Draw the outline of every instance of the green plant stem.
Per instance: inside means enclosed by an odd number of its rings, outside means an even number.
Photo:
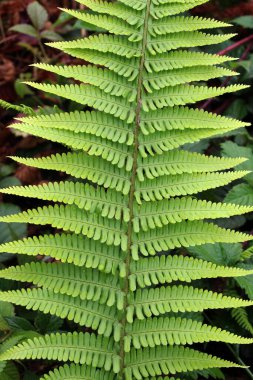
[[[43,44],[40,37],[38,35],[38,43],[41,51],[46,61],[49,61],[49,58],[47,54]]]
[[[4,37],[5,39],[5,30],[4,29],[2,17],[0,17],[0,31],[3,39]]]
[[[225,344],[228,349],[236,359],[239,364],[244,367],[243,370],[248,374],[249,378],[253,380],[253,374],[244,362],[240,357],[239,354],[236,353],[230,344],[226,343]],[[212,325],[214,325],[213,324],[212,320],[208,317],[206,313],[203,313],[206,320]]]
[[[247,372],[248,375],[250,379],[253,379],[253,374],[240,357],[233,349],[231,345],[226,343],[226,345],[229,350],[237,360],[239,364],[243,366],[245,368],[243,368],[245,372]]]
[[[124,349],[124,341],[126,325],[127,324],[126,313],[128,305],[129,281],[130,269],[131,253],[132,239],[133,229],[134,207],[134,197],[136,181],[137,171],[138,150],[139,146],[140,118],[142,107],[143,81],[143,73],[145,61],[145,56],[147,41],[149,16],[150,14],[151,0],[147,0],[145,19],[143,29],[143,37],[141,51],[137,89],[137,102],[135,122],[134,139],[133,164],[132,174],[131,179],[131,184],[129,196],[129,201],[128,205],[130,212],[130,220],[128,226],[127,236],[128,240],[127,247],[127,252],[125,264],[126,264],[126,278],[124,286],[125,301],[124,310],[125,311],[124,316],[121,322],[122,324],[122,333],[120,345],[121,369],[120,376],[123,380],[125,366],[124,359],[125,354]]]

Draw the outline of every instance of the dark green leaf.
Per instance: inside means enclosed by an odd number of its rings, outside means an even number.
[[[34,3],[29,4],[27,8],[27,12],[35,28],[38,30],[42,29],[45,25],[45,24],[48,20],[48,14],[45,8],[40,4],[36,1],[32,2]]]
[[[38,38],[38,34],[36,30],[32,25],[26,24],[18,24],[10,28],[11,31],[13,31],[24,34],[37,38]]]

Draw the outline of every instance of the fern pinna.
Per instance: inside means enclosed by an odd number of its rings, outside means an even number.
[[[246,344],[253,341],[196,320],[193,313],[208,309],[239,308],[253,304],[252,302],[202,289],[190,284],[195,279],[244,276],[253,272],[242,268],[224,267],[173,252],[177,248],[220,242],[242,242],[253,237],[246,234],[224,229],[207,220],[228,217],[250,212],[253,208],[226,203],[215,203],[197,198],[196,194],[225,185],[244,176],[248,172],[232,170],[245,159],[207,156],[185,150],[183,145],[231,131],[247,124],[186,106],[202,100],[242,89],[246,86],[212,87],[193,83],[236,74],[221,65],[232,58],[185,49],[219,43],[229,39],[233,35],[207,34],[200,30],[229,26],[215,20],[179,15],[207,0],[119,0],[115,2],[100,0],[79,0],[89,11],[64,10],[70,15],[110,32],[68,42],[51,43],[55,48],[90,63],[83,66],[56,66],[37,63],[38,68],[83,82],[79,84],[61,85],[30,83],[32,87],[69,99],[94,110],[55,113],[48,115],[27,115],[14,128],[66,145],[70,152],[41,158],[26,158],[14,157],[14,161],[38,168],[64,172],[77,179],[34,186],[6,188],[3,193],[37,198],[57,203],[0,218],[1,222],[26,222],[41,225],[50,225],[64,232],[53,235],[44,235],[2,245],[0,251],[31,256],[44,255],[56,259],[49,262],[37,261],[2,270],[0,274],[1,278],[33,283],[33,287],[0,293],[0,299],[76,322],[77,332],[59,333],[38,337],[12,345],[1,351],[1,360],[48,359],[66,363],[40,378],[45,380],[74,379],[117,380],[168,379],[186,372],[221,378],[220,368],[239,366],[233,363],[186,346],[211,341]]]

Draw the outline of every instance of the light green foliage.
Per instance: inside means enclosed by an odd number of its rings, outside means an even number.
[[[36,67],[80,82],[68,84],[29,83],[32,87],[77,102],[83,110],[42,115],[30,112],[15,125],[18,130],[60,143],[69,148],[69,152],[38,158],[13,157],[15,161],[38,168],[66,173],[72,177],[64,181],[36,186],[16,186],[3,189],[2,193],[38,199],[57,203],[1,217],[0,222],[46,225],[65,231],[1,244],[0,251],[35,258],[39,255],[40,260],[1,270],[0,278],[32,284],[27,288],[0,292],[0,301],[8,302],[70,321],[76,326],[76,333],[55,333],[4,346],[0,355],[4,367],[9,360],[42,359],[67,363],[42,376],[42,380],[143,380],[176,380],[177,374],[189,372],[195,380],[198,376],[223,378],[219,368],[235,367],[239,365],[185,346],[210,341],[243,344],[252,343],[252,339],[242,337],[195,319],[194,314],[210,309],[234,308],[233,317],[251,333],[252,329],[243,307],[252,305],[253,301],[245,300],[202,289],[202,280],[221,277],[238,278],[240,284],[253,273],[249,267],[233,267],[230,259],[227,266],[221,265],[222,247],[227,243],[239,243],[252,239],[252,235],[222,228],[214,220],[252,212],[252,201],[239,199],[244,190],[241,186],[233,189],[223,204],[205,200],[199,193],[226,185],[247,175],[250,169],[241,150],[222,158],[186,151],[185,144],[197,142],[205,138],[216,137],[248,125],[240,121],[191,108],[198,101],[244,89],[242,85],[211,87],[201,82],[237,74],[223,66],[232,58],[198,52],[199,47],[222,42],[234,36],[204,32],[212,28],[228,27],[226,23],[181,14],[207,0],[120,0],[113,2],[101,0],[77,0],[91,11],[65,10],[68,14],[108,32],[69,42],[63,41],[51,44],[55,48],[86,61],[88,65],[68,66],[36,64]],[[196,259],[185,255],[184,247],[189,247]],[[48,256],[55,260],[41,261],[41,256]],[[180,249],[177,253],[171,252],[175,247]],[[206,250],[201,247],[208,242]]]

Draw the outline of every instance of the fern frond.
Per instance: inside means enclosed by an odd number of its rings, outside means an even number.
[[[161,317],[157,318],[153,318],[144,320],[135,320],[133,324],[128,327],[128,335],[125,340],[126,351],[129,352],[132,345],[136,349],[149,347],[173,345],[182,345],[207,342],[211,341],[231,343],[246,344],[252,343],[253,339],[240,337],[230,332],[193,320],[184,318],[166,317]]]
[[[252,335],[253,335],[253,326],[249,320],[247,312],[245,308],[241,307],[242,308],[233,309],[231,312],[232,316],[238,324],[240,326],[247,331]]]
[[[248,174],[246,171],[234,171],[236,172],[216,173],[204,173],[198,174],[198,173],[178,175],[165,176],[155,179],[137,183],[135,195],[138,203],[142,203],[142,200],[147,201],[152,201],[166,199],[181,195],[188,195],[195,194],[202,191],[225,185]]]
[[[123,21],[116,18],[112,16],[102,15],[98,15],[90,14],[86,12],[79,11],[63,8],[59,8],[64,12],[80,20],[106,30],[113,34],[120,35],[132,36],[133,35],[138,36],[138,40],[142,39],[140,32],[137,34],[136,26],[131,26]],[[136,41],[136,36],[135,39]]]
[[[159,252],[181,247],[187,247],[200,245],[204,244],[221,242],[225,243],[234,242],[232,243],[242,242],[249,240],[253,240],[253,236],[231,230],[227,230],[214,224],[200,221],[190,221],[188,222],[183,222],[169,225],[156,230],[150,230],[146,232],[140,231],[133,239],[132,254],[135,259],[138,255],[138,250],[145,256],[154,255]]]
[[[219,368],[226,367],[240,367],[233,363],[182,346],[212,341],[239,344],[253,341],[201,322],[201,311],[208,309],[238,308],[235,318],[251,332],[249,321],[242,310],[253,302],[198,288],[207,278],[252,276],[253,270],[237,267],[228,267],[170,252],[173,249],[207,244],[242,242],[253,239],[252,235],[224,229],[208,221],[252,212],[253,206],[209,202],[201,197],[188,197],[227,184],[246,175],[249,171],[231,171],[235,167],[245,162],[244,158],[213,157],[187,151],[187,144],[222,135],[249,124],[191,107],[194,103],[246,88],[242,85],[214,87],[204,86],[199,82],[238,74],[221,65],[235,58],[198,51],[200,47],[225,41],[235,35],[209,34],[207,29],[227,27],[227,23],[181,14],[207,0],[78,0],[83,10],[63,10],[76,19],[108,31],[112,34],[97,33],[74,41],[62,41],[48,44],[75,58],[85,60],[85,64],[76,66],[36,64],[36,67],[73,80],[67,85],[28,83],[34,88],[77,103],[81,111],[46,114],[40,111],[19,119],[16,129],[69,147],[70,152],[39,158],[13,158],[17,162],[37,168],[62,172],[79,180],[68,178],[63,182],[3,189],[3,193],[62,203],[0,217],[0,222],[23,222],[62,229],[65,233],[33,237],[0,245],[0,251],[32,257],[25,264],[0,270],[0,277],[31,284],[27,289],[0,292],[0,299],[59,318],[66,319],[77,324],[76,329],[91,332],[52,334],[26,341],[7,341],[0,349],[0,376],[10,360],[39,359],[69,362],[43,376],[43,380],[144,380],[174,380],[178,372],[180,378],[225,378]],[[182,286],[187,282],[194,286]]]
[[[188,31],[197,31],[202,29],[217,28],[221,28],[231,26],[231,25],[223,22],[212,19],[208,19],[201,17],[189,17],[175,16],[164,20],[162,19],[154,21],[152,25],[152,34],[157,35],[161,35],[185,31],[186,27]]]
[[[216,171],[230,169],[248,160],[244,158],[229,159],[220,157],[208,156],[200,154],[188,152],[183,150],[174,150],[162,155],[157,155],[154,157],[150,156],[143,159],[139,159],[137,172],[139,180],[143,181],[146,179],[153,179],[160,176],[173,174],[194,173],[214,172]]]
[[[244,89],[249,86],[243,85],[233,85],[226,87],[219,87],[219,88],[203,86],[183,85],[179,85],[177,86],[172,86],[150,94],[147,94],[143,99],[143,109],[147,112],[152,111],[163,108],[168,106],[170,107],[189,104],[199,101],[222,95],[228,93]]]
[[[177,130],[169,130],[165,132],[157,132],[155,135],[151,134],[140,136],[140,140],[139,151],[142,157],[146,158],[149,155],[162,154],[167,151],[172,150],[188,143],[198,142],[199,140],[212,137],[216,137],[224,133],[229,132],[234,129],[232,126],[231,128],[225,129],[221,131],[216,129],[203,129]]]
[[[122,120],[124,120],[128,123],[132,123],[134,119],[135,115],[134,111],[131,106],[126,99],[116,98],[112,96],[107,94],[103,91],[91,85],[59,85],[43,84],[31,82],[25,82],[29,85],[34,88],[56,95],[61,96],[79,103],[93,107],[98,110],[118,117]]]
[[[179,69],[175,69],[168,72],[167,71],[163,72],[147,73],[144,75],[144,79],[143,83],[146,90],[151,93],[155,90],[159,90],[166,87],[187,83],[213,79],[225,76],[234,76],[239,74],[235,72],[221,67],[195,66],[193,67],[188,67]]]
[[[156,5],[161,5],[173,3],[186,4],[190,4],[195,7],[201,4],[198,3],[202,0],[172,0],[174,1],[168,0],[152,0],[152,3]]]
[[[160,347],[138,350],[133,350],[126,355],[127,359],[126,380],[134,380],[132,379],[141,380],[149,376],[155,376],[173,374],[200,369],[205,369],[218,367],[222,368],[237,367],[241,368],[239,365],[195,350],[178,346],[174,347],[170,346],[168,347]]]
[[[120,335],[120,330],[121,328],[118,322],[118,315],[117,310],[111,307],[110,309],[105,305],[100,305],[99,303],[90,301],[84,301],[77,297],[76,298],[66,295],[56,294],[52,291],[45,289],[23,289],[15,291],[0,292],[0,300],[7,300],[17,305],[26,307],[27,309],[38,310],[46,314],[57,315],[55,316],[73,321],[81,326],[85,326],[99,332],[97,333],[108,337],[113,334],[117,341]],[[8,349],[8,348],[3,351],[4,354]],[[13,343],[17,344],[18,342]]]
[[[123,309],[124,299],[124,294],[121,290],[118,278],[112,275],[102,273],[95,270],[85,270],[79,267],[69,264],[53,263],[55,264],[37,263],[32,263],[28,263],[23,266],[11,267],[0,271],[0,278],[1,278],[24,282],[30,282],[38,286],[51,290],[55,293],[66,294],[73,297],[73,298],[78,297],[82,300],[88,300],[97,301],[102,304],[105,304],[109,306],[116,304],[119,310]]]
[[[0,252],[7,252],[17,254],[32,256],[42,255],[45,256],[49,256],[64,263],[72,263],[78,266],[82,267],[98,269],[107,273],[115,273],[117,269],[119,269],[121,277],[125,277],[126,270],[124,261],[125,255],[118,247],[110,247],[93,240],[88,239],[81,235],[69,234],[54,235],[46,235],[37,237],[29,238],[0,245]]]
[[[67,78],[72,78],[98,87],[106,93],[116,96],[122,96],[132,102],[136,100],[136,83],[127,81],[127,79],[114,73],[109,70],[98,68],[91,65],[84,66],[58,66],[46,64],[35,64],[34,66],[41,69],[58,74]]]
[[[114,3],[111,3],[107,1],[99,0],[77,0],[78,2],[79,3],[88,7],[92,10],[101,14],[106,14],[110,15],[115,16],[125,21],[131,25],[135,25],[137,24],[139,26],[143,25],[143,19],[138,11],[136,11],[118,2]]]
[[[154,7],[151,13],[154,18],[156,19],[160,19],[169,16],[176,15],[180,13],[182,13],[191,9],[206,2],[206,0],[198,0],[187,2],[189,1],[183,2],[185,3],[175,1],[171,2],[170,0],[165,1],[167,2],[159,3],[161,5]],[[134,0],[130,0],[130,1],[134,2]],[[124,1],[128,1],[129,0],[124,0]]]
[[[66,53],[73,57],[82,59],[88,62],[98,65],[102,65],[107,68],[122,76],[128,78],[130,82],[135,79],[138,75],[138,60],[136,57],[126,60],[126,58],[119,55],[107,53],[89,49],[73,48],[62,48],[61,50]]]
[[[101,370],[97,370],[91,367],[84,365],[83,366],[74,364],[73,363],[69,365],[65,365],[56,369],[41,377],[41,380],[68,380],[72,379],[77,380],[114,380],[114,375],[108,372]]]
[[[63,144],[73,149],[85,151],[91,156],[98,156],[111,163],[119,168],[124,168],[128,171],[132,170],[133,161],[131,153],[132,149],[128,146],[109,141],[97,136],[82,133],[78,133],[61,129],[51,129],[36,126],[36,127],[20,123],[15,124],[15,129],[26,133],[31,133],[36,136]]]
[[[200,52],[196,52],[184,50],[178,50],[165,53],[161,54],[152,56],[153,55],[147,56],[145,63],[145,69],[150,73],[155,72],[153,73],[164,71],[186,68],[198,66],[207,66],[211,68],[215,65],[221,64],[225,62],[232,61],[235,59],[227,56],[222,56],[216,55]]]
[[[114,189],[119,192],[121,192],[125,195],[129,193],[130,185],[129,177],[123,169],[119,169],[107,162],[102,160],[98,157],[90,157],[83,153],[66,153],[62,154],[57,154],[52,156],[36,159],[28,158],[12,157],[14,161],[30,166],[37,167],[42,169],[63,171],[77,178],[87,179],[99,185],[102,185],[106,188]]]
[[[4,99],[0,99],[0,107],[1,107],[5,109],[11,109],[17,112],[23,113],[29,115],[34,115],[35,113],[35,112],[31,107],[24,105],[14,105],[8,102],[3,100]]]
[[[130,43],[127,37],[121,36],[116,36],[99,34],[99,35],[90,36],[89,38],[75,40],[70,42],[56,42],[48,43],[49,46],[65,51],[65,49],[88,49],[95,50],[101,52],[111,53],[128,58],[139,57],[141,53],[139,48],[141,47],[139,43]]]
[[[235,34],[229,34],[225,35],[223,34],[219,35],[215,35],[207,34],[202,32],[194,31],[186,31],[188,32],[182,31],[184,32],[171,33],[167,35],[160,36],[160,35],[150,38],[150,40],[147,44],[147,48],[151,55],[161,54],[171,50],[174,50],[179,48],[192,47],[199,47],[209,45],[218,44],[227,40],[235,36]]]
[[[84,184],[77,182],[64,181],[66,182],[53,182],[36,186],[18,186],[2,189],[0,190],[2,193],[35,198],[57,202],[62,202],[66,204],[74,204],[81,209],[92,212],[99,212],[104,217],[120,220],[122,216],[124,221],[128,223],[130,216],[129,209],[125,198],[121,194],[111,190],[106,191],[100,187],[95,188],[88,184]],[[244,209],[244,207],[239,208],[237,209]]]
[[[17,119],[24,123],[33,126],[51,129],[59,129],[72,131],[76,133],[80,132],[97,136],[98,137],[122,144],[132,145],[134,140],[133,132],[131,126],[113,117],[102,112],[82,112],[77,111],[69,113],[63,112],[55,114],[46,115],[42,115],[34,117],[29,117]]]
[[[69,361],[77,363],[90,365],[93,367],[103,368],[107,371],[112,369],[114,373],[118,373],[120,365],[120,357],[116,354],[113,340],[92,334],[84,333],[74,333],[53,334],[31,340],[20,344],[0,355],[0,360],[40,359],[52,359],[65,362]]]
[[[213,263],[190,257],[165,255],[160,255],[162,256],[146,259],[143,258],[131,264],[131,274],[129,278],[130,287],[132,291],[136,290],[137,286],[143,288],[155,285],[170,283],[174,281],[178,281],[189,282],[200,279],[205,278],[230,277],[237,277],[251,274],[251,271],[247,271],[240,268],[219,266]]]
[[[138,289],[135,293],[131,294],[129,301],[129,305],[127,314],[128,322],[132,324],[134,315],[140,320],[151,317],[152,315],[157,316],[170,312],[197,312],[209,309],[215,309],[234,308],[253,305],[253,301],[242,300],[242,299],[225,296],[219,293],[201,289],[179,285],[180,286],[175,285],[171,287],[165,287],[146,289]]]
[[[253,211],[253,207],[234,205],[236,204],[215,203],[188,197],[181,198],[172,198],[168,200],[164,200],[157,202],[146,202],[137,208],[136,207],[135,216],[133,223],[135,232],[139,232],[140,230],[147,231],[150,229],[160,228],[169,224],[173,224],[187,220],[193,221],[194,220],[225,218],[235,215],[239,215]]]
[[[92,214],[81,210],[73,205],[69,205],[65,206],[61,205],[57,205],[53,206],[44,206],[43,208],[33,209],[20,213],[12,215],[0,217],[0,222],[17,223],[30,223],[38,225],[47,225],[49,224],[58,229],[74,232],[76,234],[82,234],[95,240],[98,240],[109,245],[121,246],[121,250],[125,251],[127,242],[126,232],[124,230],[124,226],[121,226],[118,221],[114,220],[105,219],[94,213]]]
[[[129,7],[130,7],[139,11],[143,10],[145,8],[146,4],[141,1],[143,0],[136,0],[138,1],[130,0],[119,0],[119,2],[124,4],[128,6]]]
[[[199,133],[201,129],[216,129],[222,133],[229,128],[234,129],[250,125],[248,123],[244,123],[237,120],[206,112],[207,111],[196,109],[192,109],[185,107],[174,107],[163,109],[162,112],[159,110],[148,113],[143,113],[143,118],[140,124],[141,130],[144,135],[156,133],[156,131],[163,132],[161,131],[187,130],[188,134],[192,130],[198,130]]]

